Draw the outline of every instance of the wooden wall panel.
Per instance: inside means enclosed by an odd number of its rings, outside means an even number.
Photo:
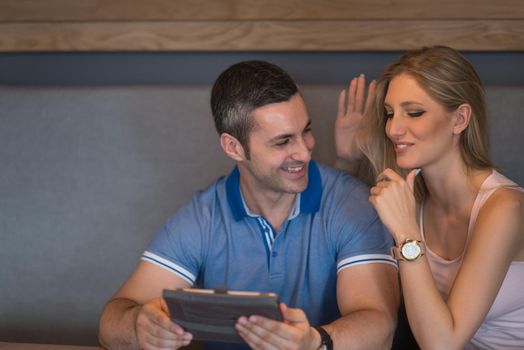
[[[307,51],[324,51],[328,50],[343,51],[401,50],[418,48],[422,45],[431,45],[444,44],[463,50],[497,51],[512,50],[524,50],[524,22],[497,20],[499,21],[473,21],[449,22],[443,21],[382,21],[378,23],[374,21],[320,21],[312,22],[304,21],[282,22],[273,21],[241,22],[174,22],[98,23],[64,23],[0,24],[0,32],[5,33],[0,42],[0,51],[62,51],[66,48],[70,51],[173,51],[181,50],[198,51],[232,51],[255,50],[263,51],[280,50]],[[494,40],[497,36],[504,40]]]
[[[131,0],[0,0],[0,52],[50,51],[174,51],[181,50],[204,51],[244,51],[249,50],[272,51],[286,50],[299,51],[340,51],[353,50],[380,51],[413,49],[426,45],[443,44],[462,50],[489,51],[524,51],[524,0],[443,0],[439,1],[421,0],[334,0],[330,1],[314,0]]]
[[[0,0],[0,21],[93,21],[97,20],[112,21],[131,20],[135,21],[154,20],[303,20],[332,19],[336,20],[347,19],[359,20],[372,19],[518,19],[524,18],[524,4],[522,0],[358,0],[215,0],[49,0]]]

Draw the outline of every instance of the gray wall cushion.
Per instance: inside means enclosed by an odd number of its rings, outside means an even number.
[[[218,176],[228,173],[232,163],[221,153],[209,110],[209,86],[55,87],[21,87],[3,86],[0,90],[0,341],[59,343],[96,345],[98,318],[104,304],[132,271],[147,243],[168,217],[190,198],[194,191],[204,187]],[[491,114],[492,156],[506,174],[520,183],[524,183],[523,136],[524,88],[489,86],[488,91]],[[332,134],[339,86],[303,86],[317,141],[315,159],[329,163],[334,161]]]

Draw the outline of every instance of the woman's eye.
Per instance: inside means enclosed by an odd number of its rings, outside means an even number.
[[[391,112],[385,111],[385,118],[388,119],[392,118],[393,116],[393,112]]]
[[[417,111],[413,112],[410,112],[407,114],[411,117],[418,117],[422,116],[425,112],[426,111]]]

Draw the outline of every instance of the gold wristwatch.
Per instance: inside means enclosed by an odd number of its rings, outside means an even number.
[[[409,239],[406,239],[404,242],[397,246],[392,247],[391,251],[394,258],[400,261],[413,261],[424,255],[426,251],[425,243],[421,241]]]

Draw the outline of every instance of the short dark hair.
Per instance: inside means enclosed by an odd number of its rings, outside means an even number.
[[[220,74],[214,84],[211,94],[211,107],[217,132],[221,134],[225,132],[235,137],[241,144],[249,158],[248,140],[249,134],[255,126],[250,114],[255,109],[269,104],[287,101],[298,92],[298,87],[291,77],[281,68],[273,64],[263,61],[244,61],[233,65]]]

